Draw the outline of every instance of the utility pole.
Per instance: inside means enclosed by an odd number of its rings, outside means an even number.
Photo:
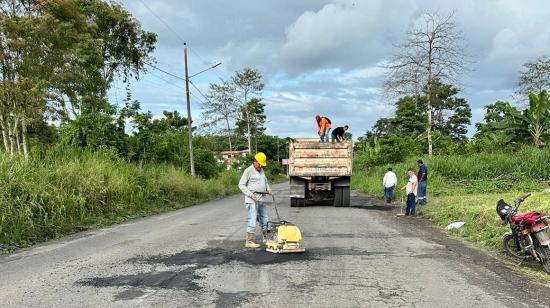
[[[189,83],[188,68],[187,51],[187,47],[185,42],[184,44],[185,48],[184,49],[185,74],[186,94],[187,115],[188,125],[188,145],[189,149],[190,169],[191,176],[195,176],[195,169],[193,152],[192,135],[192,122],[191,111],[190,100]]]

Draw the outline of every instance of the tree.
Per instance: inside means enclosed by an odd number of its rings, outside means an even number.
[[[398,100],[395,105],[396,105],[395,117],[391,120],[392,124],[400,134],[412,136],[415,138],[425,132],[427,123],[427,115],[418,105],[418,98],[407,96]]]
[[[265,104],[261,102],[261,100],[256,98],[252,98],[246,105],[240,107],[240,116],[236,123],[236,133],[239,135],[247,136],[248,141],[250,146],[250,140],[249,135],[254,136],[256,140],[258,136],[264,134],[265,130],[264,124],[266,120],[265,109]]]
[[[521,100],[527,99],[530,93],[541,93],[543,90],[550,91],[550,57],[542,56],[533,61],[523,64],[523,70],[520,71],[520,75],[515,93]]]
[[[116,109],[108,103],[106,97],[110,84],[118,74],[122,74],[126,82],[133,76],[137,77],[146,63],[150,62],[156,36],[152,33],[143,31],[138,23],[121,5],[111,1],[93,0],[65,0],[49,1],[5,0],[0,3],[0,72],[1,76],[0,93],[0,124],[5,150],[12,155],[18,152],[28,155],[27,129],[29,125],[45,118],[58,116],[64,124],[70,120],[69,107],[73,110],[73,118],[84,113],[102,112],[104,116],[113,116]],[[79,132],[86,133],[87,120],[76,122],[85,125]]]
[[[541,146],[545,145],[550,133],[550,100],[547,92],[543,90],[539,94],[529,93],[529,108],[524,112],[526,121],[528,125],[528,129],[531,136],[533,144],[537,146]]]
[[[432,130],[439,131],[442,135],[450,137],[453,141],[458,142],[466,140],[467,126],[471,124],[471,118],[472,114],[470,106],[465,99],[457,97],[459,91],[455,86],[444,84],[435,79],[431,87],[432,95],[430,100],[427,91],[427,87],[424,89],[425,95],[419,98],[418,103],[424,114],[427,114],[429,109],[428,106],[430,101],[431,106]]]
[[[463,37],[457,30],[453,18],[453,14],[442,16],[432,13],[425,13],[420,21],[416,23],[408,33],[405,42],[401,45],[398,52],[386,67],[388,71],[385,83],[385,90],[389,93],[394,93],[399,95],[408,94],[418,97],[420,89],[424,87],[427,94],[428,123],[426,131],[428,142],[428,155],[433,155],[432,132],[433,127],[432,110],[433,86],[436,81],[450,83],[465,70],[465,58],[464,49],[462,45]]]
[[[258,119],[255,115],[258,107],[254,107],[261,101],[257,99],[255,103],[249,104],[250,95],[261,95],[264,85],[261,81],[262,77],[261,73],[256,69],[246,68],[241,71],[237,71],[232,78],[232,82],[239,95],[238,98],[243,115],[242,120],[246,125],[247,130],[248,146],[249,154],[252,150],[252,144],[251,140],[253,131],[253,126],[257,124]]]
[[[232,142],[232,138],[233,126],[238,116],[239,105],[235,98],[235,89],[231,82],[224,81],[222,84],[210,84],[210,88],[207,96],[208,100],[203,105],[203,113],[202,113],[205,124],[204,124],[207,129],[216,130],[222,127],[224,128],[220,131],[226,133],[228,138],[230,151],[233,151]]]
[[[530,143],[539,146],[545,146],[550,137],[550,103],[547,91],[543,91],[538,94],[529,93],[529,106],[526,110],[521,111],[505,102],[498,102],[494,104],[486,106],[486,110],[485,123],[477,123],[478,132],[475,137],[479,138],[487,136],[503,136],[502,140],[505,144],[518,143]]]

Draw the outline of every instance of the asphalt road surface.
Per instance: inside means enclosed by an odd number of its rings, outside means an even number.
[[[261,250],[249,251],[243,247],[245,234],[245,212],[242,196],[236,196],[112,227],[71,236],[10,255],[0,257],[0,307],[126,307],[130,306],[283,307],[525,307],[544,307],[550,302],[548,289],[528,281],[491,257],[447,238],[420,219],[397,218],[391,207],[354,192],[351,208],[314,207],[289,208],[288,185],[282,184],[275,188],[281,215],[299,226],[302,231],[307,252],[300,254],[275,255]]]

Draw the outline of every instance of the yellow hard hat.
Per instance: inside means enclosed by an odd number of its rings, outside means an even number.
[[[265,167],[267,164],[267,158],[265,154],[261,152],[260,152],[256,154],[254,158],[262,167]]]

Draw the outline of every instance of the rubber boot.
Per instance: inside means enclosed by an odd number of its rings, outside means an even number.
[[[254,240],[254,234],[252,233],[247,233],[247,239],[246,237],[245,247],[248,248],[259,248],[260,246],[260,245],[255,243]]]
[[[267,243],[268,235],[268,231],[263,231],[262,234],[262,241],[264,245]]]

